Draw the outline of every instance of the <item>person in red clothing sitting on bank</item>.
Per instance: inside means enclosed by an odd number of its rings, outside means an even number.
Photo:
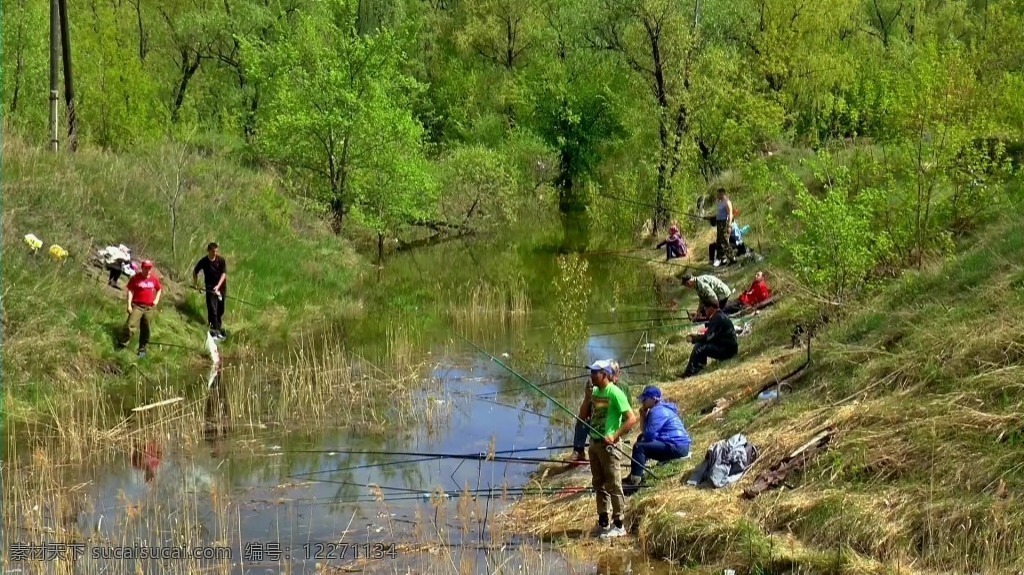
[[[741,311],[766,307],[772,303],[772,294],[764,279],[764,272],[758,271],[750,288],[741,294],[738,300],[728,303],[723,309],[724,312],[731,315]]]
[[[126,286],[128,318],[125,327],[124,334],[118,344],[118,349],[125,349],[138,328],[139,332],[138,358],[146,357],[146,349],[150,336],[150,321],[153,313],[159,303],[162,287],[158,278],[152,272],[153,264],[151,260],[146,260],[141,263],[140,270],[129,281]]]

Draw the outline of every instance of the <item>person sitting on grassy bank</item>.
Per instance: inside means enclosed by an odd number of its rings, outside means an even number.
[[[660,249],[664,247],[666,251],[666,261],[673,259],[686,257],[687,253],[687,246],[679,231],[678,227],[674,224],[669,227],[669,234],[667,238],[656,246],[655,249]]]
[[[688,365],[680,377],[685,378],[692,377],[698,374],[706,367],[708,358],[712,358],[721,361],[730,359],[736,356],[738,352],[738,341],[734,324],[723,311],[715,306],[709,306],[708,310],[710,318],[705,332],[701,334],[689,334],[688,339],[694,346],[690,355]]]
[[[139,331],[139,340],[138,355],[140,359],[146,357],[146,350],[150,337],[150,320],[159,303],[162,289],[159,279],[152,273],[153,265],[152,261],[146,260],[141,263],[139,271],[130,279],[126,286],[128,316],[124,329],[124,334],[118,342],[117,349],[124,349],[133,338],[137,326]]]
[[[737,301],[730,302],[722,308],[725,313],[731,315],[749,309],[758,309],[771,304],[772,298],[772,294],[770,289],[767,285],[763,271],[758,271],[749,289],[741,294]]]
[[[598,514],[598,530],[602,538],[619,537],[627,535],[623,523],[623,513],[625,501],[620,467],[624,458],[621,446],[621,438],[633,428],[638,420],[630,405],[627,397],[612,381],[613,372],[610,361],[596,361],[590,366],[593,389],[591,395],[591,442],[589,453],[591,463],[592,485],[594,489]],[[608,522],[610,510],[612,522]]]
[[[579,419],[575,424],[573,446],[574,454],[572,463],[578,465],[587,461],[586,453],[587,439],[589,432],[587,425],[590,417],[593,386],[592,381],[587,381],[584,398],[579,411]],[[620,380],[621,370],[617,361],[609,359],[603,361],[608,363],[612,371],[612,383],[617,387],[622,390],[628,399],[630,398],[628,384]]]
[[[687,274],[682,277],[682,285],[696,290],[699,302],[696,314],[692,317],[692,321],[706,321],[710,316],[709,310],[711,306],[721,309],[726,306],[733,291],[728,285],[716,276],[708,274],[697,276]]]
[[[657,386],[647,386],[637,398],[641,402],[640,417],[642,432],[632,447],[631,473],[624,483],[635,486],[642,482],[644,467],[648,459],[664,462],[686,457],[689,453],[691,440],[679,415],[675,404],[662,402],[662,392]]]

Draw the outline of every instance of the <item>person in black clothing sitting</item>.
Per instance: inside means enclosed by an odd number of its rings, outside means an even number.
[[[221,341],[227,337],[222,326],[222,319],[225,309],[224,301],[226,290],[227,265],[224,259],[219,253],[219,247],[217,243],[211,242],[207,247],[207,255],[198,261],[193,271],[193,284],[197,284],[197,276],[202,271],[204,278],[206,304],[211,335]]]
[[[691,334],[688,338],[690,342],[694,344],[687,366],[681,377],[685,378],[692,377],[700,373],[706,366],[709,357],[718,360],[727,360],[736,356],[738,352],[738,342],[734,325],[725,313],[716,305],[705,306],[709,317],[706,330],[703,334]]]

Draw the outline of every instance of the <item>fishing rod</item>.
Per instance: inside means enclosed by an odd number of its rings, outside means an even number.
[[[666,315],[650,317],[625,319],[627,318],[621,318],[609,320],[595,321],[590,321],[586,322],[588,326],[610,325],[619,324],[628,324],[646,322],[650,322],[668,319],[680,319],[675,317],[670,317],[674,314],[678,313],[678,310],[667,310],[663,310]],[[537,326],[530,329],[537,330],[546,330],[553,329],[557,326],[554,324],[546,325]],[[582,366],[572,366],[547,362],[550,365],[576,368]]]
[[[377,497],[369,496],[362,498],[334,500],[330,503],[341,504],[382,503],[441,500],[450,499],[466,496],[473,498],[501,499],[508,495],[526,496],[531,495],[577,495],[594,492],[593,486],[581,487],[571,486],[563,488],[554,488],[549,492],[531,492],[524,488],[502,490],[498,488],[484,489],[466,491],[434,492],[401,493],[391,497]],[[636,490],[650,488],[654,485],[643,484],[630,487],[626,490],[631,494]]]
[[[512,374],[549,400],[556,406],[573,417],[576,421],[585,425],[585,427],[593,433],[599,433],[599,431],[588,422],[580,418],[577,413],[570,410],[542,389],[511,368],[506,365],[497,358],[460,334],[458,336],[480,352],[486,355],[494,362]],[[659,478],[655,474],[642,464],[634,459],[631,455],[627,454],[616,444],[606,446],[609,452],[613,449],[625,455],[631,462],[635,463],[654,477]]]
[[[535,384],[538,387],[545,387],[584,378],[585,377],[589,377],[589,367],[580,368],[588,371],[587,372],[579,375],[571,376],[551,381]],[[479,393],[474,397],[481,399],[501,394],[504,391],[495,391]],[[618,369],[623,370],[644,365],[648,362],[639,362],[623,366]],[[515,391],[519,389],[523,389],[523,386],[512,390],[504,390],[507,391]]]
[[[251,303],[236,296],[220,293],[222,294],[217,294],[219,298],[226,298],[258,309],[260,307],[255,304]],[[193,286],[191,289],[198,292],[205,294],[214,293],[212,289],[205,289]]]
[[[585,255],[604,256],[608,256],[626,259],[641,261],[649,263],[658,263],[676,267],[681,267],[685,269],[693,269],[699,271],[717,271],[721,268],[717,268],[700,264],[676,262],[672,260],[655,260],[640,256],[627,255],[626,253],[614,252],[586,252]]]
[[[674,214],[678,216],[686,216],[701,221],[707,221],[709,217],[703,217],[692,213],[673,210],[663,206],[659,208],[659,206],[653,204],[649,204],[639,201],[606,194],[596,194],[600,197],[617,201],[654,209],[659,209],[664,211],[669,214]]]
[[[647,326],[639,328],[635,328],[610,332],[598,334],[594,334],[592,337],[605,337],[609,336],[633,333],[666,329],[683,328],[689,328],[694,326],[696,324],[690,323],[678,324],[655,326]]]
[[[448,458],[448,454],[433,454],[418,452],[402,452],[380,451],[375,452],[335,450],[325,450],[320,453],[335,454],[365,454],[407,456],[417,456],[417,459],[358,465],[348,467],[295,474],[289,477],[302,477],[320,474],[380,467]],[[559,445],[557,446],[541,446],[533,448],[516,448],[491,452],[490,455],[508,455],[518,453],[524,453],[540,451],[552,451],[568,449],[573,445]],[[473,453],[457,454],[456,459],[466,456],[472,456],[489,455],[485,451]]]
[[[405,487],[380,485],[373,483],[365,483],[329,480],[318,480],[321,482],[356,487],[363,487],[387,491],[392,491],[402,493],[416,493],[418,498],[428,495],[435,496],[440,495],[444,496],[487,493],[511,493],[523,495],[536,495],[555,494],[567,491],[581,492],[585,490],[593,490],[592,486],[542,487],[523,486],[519,487],[507,486],[494,486],[482,488],[451,490],[445,490],[435,489],[428,491],[420,489]],[[643,487],[648,486],[644,483]]]

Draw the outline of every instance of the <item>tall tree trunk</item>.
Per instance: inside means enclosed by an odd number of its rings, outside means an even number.
[[[175,123],[179,120],[180,110],[183,105],[189,83],[199,67],[201,62],[202,56],[197,53],[193,62],[192,57],[187,48],[181,48],[180,53],[182,59],[180,68],[181,74],[176,92],[171,115],[171,120]]]
[[[73,152],[77,150],[77,116],[75,106],[74,88],[69,25],[66,0],[59,0],[62,53],[64,72],[64,82],[68,124],[68,139],[69,149]]]

